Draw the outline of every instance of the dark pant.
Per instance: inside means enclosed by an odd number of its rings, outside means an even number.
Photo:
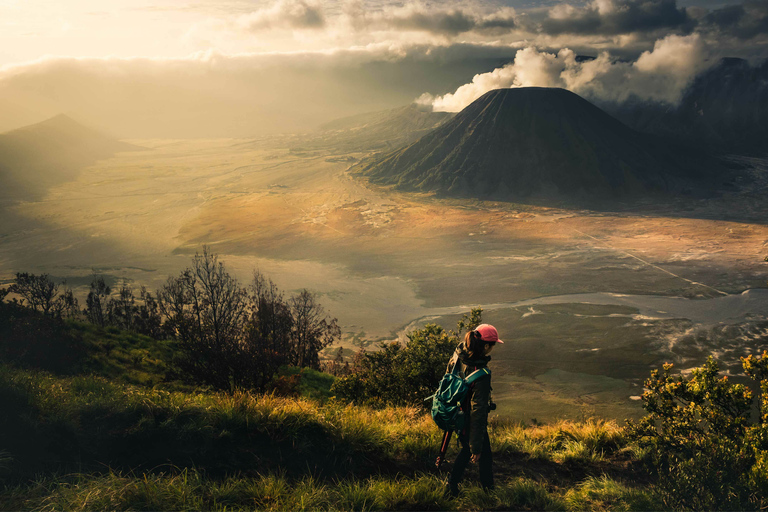
[[[492,455],[488,433],[486,432],[484,437],[479,464],[479,473],[482,486],[486,489],[494,489],[493,466]],[[459,438],[462,448],[455,461],[451,472],[450,485],[452,489],[456,489],[463,477],[466,467],[469,462],[471,454],[467,435],[461,435]]]

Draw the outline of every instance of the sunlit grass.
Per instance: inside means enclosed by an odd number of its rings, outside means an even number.
[[[652,503],[646,491],[603,477],[592,477],[616,456],[631,457],[635,453],[615,423],[597,420],[533,426],[497,420],[491,423],[490,433],[497,469],[512,460],[537,462],[540,468],[580,468],[587,478],[552,484],[546,475],[522,471],[497,477],[496,489],[488,494],[469,476],[456,500],[446,496],[446,473],[433,473],[431,468],[442,435],[424,410],[410,407],[368,408],[330,400],[284,397],[268,394],[170,391],[116,383],[101,377],[59,377],[0,366],[0,397],[12,416],[26,423],[28,452],[11,447],[0,455],[0,483],[6,486],[0,499],[0,509],[49,510],[493,510],[633,510]],[[33,443],[43,443],[48,438],[60,438],[82,447],[77,460],[69,460],[71,452],[50,444],[52,451],[35,465]],[[102,461],[125,462],[124,456],[140,462],[133,466],[105,465]],[[55,453],[57,471],[47,469]],[[19,480],[22,470],[34,479]],[[456,456],[453,442],[448,457]]]
[[[589,477],[575,488],[568,490],[565,496],[565,500],[569,508],[575,510],[607,511],[658,510],[662,508],[661,504],[654,500],[653,495],[646,489],[633,488],[604,475],[600,477]]]
[[[39,482],[28,488],[23,496],[15,489],[8,495],[14,498],[5,502],[27,510],[51,511],[60,510],[169,510],[279,510],[302,511],[307,510],[374,511],[399,510],[565,510],[568,502],[541,483],[522,478],[501,483],[494,492],[486,492],[478,486],[471,486],[457,499],[449,498],[445,492],[445,482],[437,476],[424,474],[411,477],[375,477],[324,482],[308,476],[294,481],[276,473],[249,478],[239,476],[218,480],[207,479],[194,469],[172,472],[130,475],[111,472],[102,476],[76,475],[64,479]]]
[[[486,492],[477,484],[468,485],[459,498],[449,498],[445,492],[445,482],[437,476],[424,474],[408,477],[377,477],[324,481],[308,476],[292,480],[280,474],[269,474],[252,477],[234,476],[219,480],[207,479],[199,472],[187,469],[155,473],[123,474],[112,472],[102,475],[75,475],[65,478],[37,482],[20,493],[20,488],[7,490],[5,506],[11,505],[21,509],[46,511],[65,510],[215,510],[280,510],[303,511],[316,510],[365,511],[400,510],[584,510],[605,511],[656,510],[660,507],[647,490],[633,488],[605,476],[588,478],[574,487],[565,491],[549,488],[545,483],[522,477],[500,482],[494,491]]]
[[[623,431],[615,422],[592,418],[580,423],[571,421],[561,421],[548,425],[527,426],[517,423],[500,423],[493,429],[496,441],[496,450],[504,454],[526,453],[530,458],[548,460],[563,463],[591,463],[603,460],[606,455],[614,453],[627,444]]]

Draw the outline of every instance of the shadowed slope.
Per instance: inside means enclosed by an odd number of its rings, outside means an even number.
[[[534,196],[543,197],[601,197],[642,194],[651,191],[678,191],[689,189],[693,180],[700,172],[688,158],[681,158],[680,149],[668,149],[629,128],[587,101],[566,90],[542,88],[517,88],[491,91],[474,102],[456,116],[408,147],[362,164],[357,171],[376,183],[389,184],[405,190],[433,191],[444,195],[505,198]]]
[[[679,104],[675,106],[637,101],[630,101],[619,105],[607,104],[604,108],[628,125],[638,130],[659,136],[724,152],[765,154],[768,150],[768,61],[752,68],[745,59],[727,58],[697,77],[686,90]]]
[[[64,115],[59,115],[45,121],[5,133],[0,135],[0,183],[3,189],[2,196],[20,199],[30,199],[40,196],[48,187],[74,178],[78,170],[100,159],[107,158],[120,151],[138,150],[136,146],[115,140],[99,132],[84,126]]]

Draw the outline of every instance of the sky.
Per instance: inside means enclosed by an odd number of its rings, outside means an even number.
[[[452,2],[361,0],[316,1],[308,0],[249,1],[245,0],[0,0],[0,112],[0,132],[62,113],[125,137],[249,136],[310,129],[337,117],[403,105],[415,101],[427,108],[456,112],[490,88],[534,85],[565,87],[590,99],[623,101],[631,97],[673,104],[693,78],[725,57],[742,57],[756,64],[768,57],[768,0],[591,0],[574,2],[521,0]]]

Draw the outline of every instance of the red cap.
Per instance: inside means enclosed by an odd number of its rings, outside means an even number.
[[[481,324],[474,330],[481,335],[481,339],[484,341],[490,342],[505,343],[499,339],[497,329],[489,324]]]

